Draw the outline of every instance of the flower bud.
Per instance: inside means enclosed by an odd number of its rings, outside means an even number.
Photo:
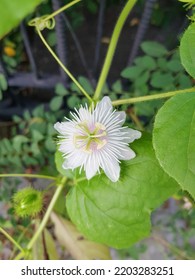
[[[43,193],[40,191],[36,190],[31,187],[27,187],[18,191],[13,197],[13,203],[15,212],[19,217],[34,216],[36,215],[42,210],[43,206]]]

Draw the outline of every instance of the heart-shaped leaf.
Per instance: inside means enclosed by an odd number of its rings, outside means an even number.
[[[71,219],[82,233],[89,239],[114,247],[119,248],[126,247],[149,235],[150,231],[150,214],[153,209],[157,207],[177,190],[178,186],[176,182],[166,174],[160,166],[153,151],[151,137],[145,134],[142,138],[136,141],[131,146],[138,156],[130,161],[124,161],[121,165],[121,173],[119,181],[115,183],[111,182],[104,174],[96,176],[89,181],[84,178],[78,178],[76,185],[69,193],[67,197],[67,209]]]

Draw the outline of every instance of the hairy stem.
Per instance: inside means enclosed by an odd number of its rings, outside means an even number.
[[[143,96],[132,98],[127,99],[123,99],[112,101],[112,105],[115,106],[126,104],[131,104],[141,102],[154,100],[159,99],[168,98],[180,93],[184,93],[195,92],[195,87],[194,87],[186,89],[174,91],[163,93],[155,94],[147,96]]]
[[[137,0],[128,0],[126,4],[119,17],[113,32],[112,36],[108,50],[101,74],[98,82],[94,96],[94,100],[97,102],[101,94],[102,89],[106,80],[108,74],[113,58],[117,43],[123,26],[130,12],[135,4]]]

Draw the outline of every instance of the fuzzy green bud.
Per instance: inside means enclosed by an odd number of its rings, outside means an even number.
[[[13,204],[15,212],[19,217],[35,216],[36,215],[42,210],[43,206],[43,193],[40,191],[36,190],[31,187],[27,187],[18,191],[13,197]]]

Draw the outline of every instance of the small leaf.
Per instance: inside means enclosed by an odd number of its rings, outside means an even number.
[[[187,190],[193,197],[195,199],[195,144],[195,92],[193,93],[185,93],[179,94],[173,97],[165,103],[156,116],[154,127],[153,138],[153,144],[155,149],[156,155],[161,165],[167,173],[175,179],[181,185],[182,189]]]
[[[181,39],[180,47],[179,47],[181,59],[182,64],[187,72],[194,78],[195,78],[195,58],[194,54],[195,42],[195,23],[192,23],[187,29]]]
[[[89,241],[85,239],[82,235],[71,222],[61,217],[53,212],[51,215],[51,219],[54,224],[55,228],[55,233],[56,237],[62,246],[63,245],[68,250],[74,259],[81,260],[106,260],[111,259],[110,255],[109,250],[106,246]]]
[[[146,72],[143,72],[141,76],[135,80],[135,87],[137,88],[141,88],[143,86],[147,85],[147,82],[150,76],[150,72],[148,71],[144,71]]]
[[[133,67],[128,67],[124,69],[121,73],[121,75],[123,78],[127,78],[133,81],[133,80],[137,79],[140,75],[142,72],[144,70],[137,66],[131,66]]]
[[[51,100],[49,105],[51,109],[51,110],[55,112],[55,111],[59,110],[62,105],[63,101],[63,97],[61,96],[57,96],[53,98],[51,99],[53,100]]]
[[[167,68],[171,71],[176,73],[182,71],[183,69],[183,68],[179,60],[172,60],[167,63]]]
[[[117,80],[112,86],[112,90],[117,93],[122,93],[122,85],[120,80]]]
[[[45,144],[46,149],[50,152],[54,152],[56,150],[56,146],[53,139],[50,137],[46,139]]]
[[[172,75],[168,73],[165,74],[160,72],[154,72],[154,74],[153,74],[150,82],[153,87],[158,88],[163,88],[167,87],[172,84],[173,84],[174,79]]]
[[[139,57],[135,59],[135,61],[136,65],[143,69],[144,70],[154,70],[156,67],[156,63],[154,59],[155,58],[153,58],[149,56],[141,56],[143,57]]]
[[[32,114],[35,118],[39,117],[40,118],[44,118],[44,106],[42,105],[37,106],[32,112]]]
[[[55,93],[60,96],[64,96],[68,94],[68,92],[66,88],[65,88],[63,84],[59,83],[58,83],[55,88]]]
[[[159,57],[163,56],[167,54],[167,50],[164,46],[157,42],[150,41],[146,41],[141,44],[141,49],[148,55],[154,57]]]
[[[15,150],[19,152],[21,149],[22,144],[24,143],[28,143],[29,141],[29,140],[26,136],[20,135],[18,135],[14,137],[13,140],[13,146]]]
[[[37,130],[33,129],[31,133],[32,133],[32,137],[34,141],[38,142],[44,139],[44,135],[40,132]]]
[[[80,106],[81,100],[80,102],[80,98],[75,95],[72,95],[72,96],[68,98],[67,103],[67,104],[70,109],[75,109],[73,108],[78,107],[79,104]]]

